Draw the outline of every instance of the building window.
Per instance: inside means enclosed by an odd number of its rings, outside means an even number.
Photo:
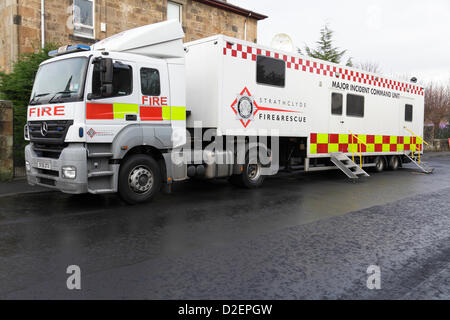
[[[332,94],[331,113],[334,115],[342,115],[343,109],[343,95],[339,93],[332,93]]]
[[[124,64],[120,62],[115,62],[113,72],[113,92],[111,97],[117,97],[130,95],[132,92],[132,86],[133,80],[132,71],[132,67],[128,65]],[[100,64],[96,63],[94,66],[92,82],[92,93],[97,97],[101,97],[101,79]]]
[[[147,68],[141,68],[140,74],[141,76],[141,90],[143,95],[150,96],[159,96],[160,94],[160,78],[159,71],[155,69]]]
[[[346,112],[347,116],[356,117],[364,117],[364,96],[349,94],[347,94],[347,110]]]
[[[285,87],[285,69],[286,71],[285,61],[264,56],[257,56],[257,72],[256,70],[257,75],[256,79],[257,83],[262,84],[270,85],[280,87]]]
[[[413,106],[409,104],[406,104],[405,107],[405,121],[410,122],[414,121],[413,120]]]
[[[181,24],[182,20],[182,5],[171,1],[168,1],[167,8],[167,20],[175,19],[179,21]]]
[[[94,0],[74,0],[73,5],[73,13],[74,31],[74,35],[87,38],[95,38],[94,31]]]

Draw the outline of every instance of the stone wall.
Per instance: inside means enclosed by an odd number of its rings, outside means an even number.
[[[17,59],[18,55],[18,26],[16,23],[19,21],[14,21],[14,17],[17,16],[17,6],[15,0],[0,0],[0,31],[1,35],[0,40],[0,70],[8,72],[12,71],[13,62]]]
[[[241,39],[245,39],[245,25],[246,17],[227,11],[211,7],[205,4],[189,0],[188,0],[184,10],[183,11],[183,24],[186,34],[185,42],[187,42],[217,34],[222,34]],[[251,19],[247,19],[247,41],[257,42],[257,20],[249,18]]]
[[[433,144],[428,146],[426,145],[424,146],[424,150],[427,151],[433,151],[437,152],[444,151],[450,151],[449,144],[449,140],[447,139],[435,139],[433,142]]]
[[[0,101],[0,181],[5,181],[13,179],[13,112],[12,103],[4,101]]]
[[[71,25],[73,0],[45,0],[45,41],[61,45],[79,43],[90,44],[125,30],[144,25],[164,21],[167,17],[167,0],[95,0],[95,35],[94,40],[75,36]],[[40,0],[0,0],[0,30],[6,30],[6,34],[2,38],[0,70],[10,71],[11,64],[18,56],[10,54],[15,46],[19,54],[35,51],[41,45],[41,15]],[[185,42],[217,34],[222,34],[250,41],[257,42],[257,20],[229,11],[191,0],[171,0],[175,2],[182,4],[182,25],[186,34]],[[101,31],[101,23],[106,23],[106,32]],[[247,20],[247,36],[245,36],[245,24]],[[14,4],[18,1],[18,7]]]

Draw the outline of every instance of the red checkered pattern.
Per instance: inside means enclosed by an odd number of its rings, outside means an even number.
[[[261,49],[250,46],[239,44],[234,44],[227,42],[225,47],[223,49],[223,54],[242,59],[256,61],[256,55],[262,55],[278,59],[283,59],[286,63],[287,68],[310,73],[342,79],[383,88],[420,95],[424,96],[424,88],[422,87],[407,83],[397,81],[357,71],[347,69],[337,65],[332,65],[322,62],[312,61],[304,58],[300,58],[277,53],[273,51]]]

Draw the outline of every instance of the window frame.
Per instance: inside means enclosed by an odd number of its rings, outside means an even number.
[[[166,16],[167,20],[169,20],[168,17],[169,5],[173,5],[178,7],[179,22],[182,23],[183,19],[182,18],[183,8],[183,4],[173,1],[169,1],[171,0],[167,1]]]
[[[257,85],[261,85],[268,86],[276,88],[285,88],[286,86],[286,76],[287,74],[286,61],[282,59],[278,59],[276,58],[270,57],[263,55],[257,55],[256,58],[256,67],[255,80]],[[269,59],[282,62],[284,67],[284,74],[283,85],[278,85],[267,83],[262,82],[258,82],[258,59],[260,58]]]
[[[336,92],[332,92],[331,95],[331,115],[334,116],[343,116],[344,112],[344,95],[342,93]],[[341,97],[341,112],[339,113],[333,113],[333,95],[340,95]]]
[[[75,22],[76,15],[75,14],[75,4],[76,0],[73,0],[72,6],[72,10],[73,19],[72,17],[73,28],[73,32],[74,36],[89,39],[95,39],[96,34],[95,27],[95,17],[96,19],[95,12],[95,8],[96,0],[84,0],[92,2],[92,26],[83,24]],[[83,28],[91,29],[92,31],[92,36],[88,35],[84,33],[81,33],[76,30],[76,26],[79,26]]]
[[[359,118],[364,118],[365,114],[365,96],[363,95],[359,95],[348,93],[347,92],[346,99],[346,111],[345,115],[348,117]],[[349,96],[362,97],[362,102],[363,100],[362,107],[362,115],[349,114]]]
[[[157,68],[141,67],[139,71],[139,78],[141,90],[141,94],[147,96],[157,97],[161,96],[161,76],[160,72]],[[159,93],[156,95],[151,95],[143,92],[142,72],[144,70],[144,69],[157,71],[158,75],[159,85]]]
[[[129,67],[130,72],[131,74],[131,78],[130,93],[129,93],[125,95],[114,95],[107,97],[103,97],[95,95],[95,100],[105,99],[118,98],[127,97],[133,95],[134,89],[134,76],[133,74],[134,70],[132,65],[124,63],[123,62],[114,60],[113,63],[114,68],[116,68],[115,66],[119,64]],[[91,93],[94,94],[94,89],[93,91],[94,85],[94,79],[93,81],[95,70],[95,64],[92,69],[91,82]],[[113,76],[113,80],[114,82],[114,78]]]
[[[414,116],[414,108],[412,104],[405,104],[405,106],[404,111],[405,109],[404,115],[405,113],[404,120],[406,122],[413,122]],[[407,107],[410,106],[411,108],[411,113],[410,111],[411,116],[411,120],[407,120]]]

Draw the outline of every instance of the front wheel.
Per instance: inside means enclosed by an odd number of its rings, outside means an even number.
[[[137,154],[129,157],[121,167],[119,175],[119,194],[124,201],[130,204],[142,203],[153,198],[160,189],[161,185],[161,171],[156,161],[150,156],[142,154]]]

